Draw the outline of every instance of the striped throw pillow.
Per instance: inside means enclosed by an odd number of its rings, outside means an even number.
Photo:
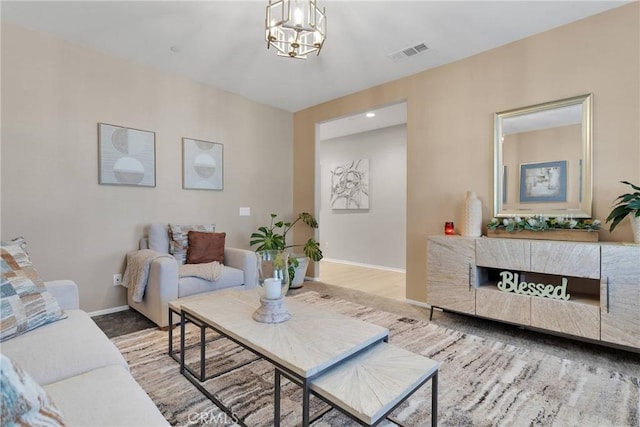
[[[1,266],[0,285],[0,341],[4,341],[51,322],[67,317],[55,298],[47,289],[33,266],[25,249],[26,243],[23,238],[20,243],[15,240],[8,242],[3,242],[0,251]]]
[[[193,225],[169,224],[170,242],[169,246],[170,254],[175,257],[179,264],[185,264],[186,260],[188,244],[188,235],[189,231],[211,232],[215,232],[215,224]]]
[[[0,399],[0,416],[3,426],[36,426],[51,427],[64,426],[65,424],[61,413],[44,389],[25,371],[4,355],[0,355],[0,380],[2,392]]]

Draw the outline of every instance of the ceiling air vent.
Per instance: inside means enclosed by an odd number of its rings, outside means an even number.
[[[396,52],[390,53],[392,54],[386,55],[395,62],[399,62],[407,59],[411,57],[414,57],[425,52],[429,49],[425,42],[421,42],[421,43],[408,47],[402,49]]]

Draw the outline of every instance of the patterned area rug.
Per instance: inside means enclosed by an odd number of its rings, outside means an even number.
[[[439,424],[445,426],[638,426],[640,422],[640,379],[609,370],[606,366],[589,366],[540,352],[522,349],[505,343],[492,341],[429,323],[392,314],[313,292],[307,292],[292,297],[302,301],[386,327],[390,330],[390,343],[441,362],[439,377]],[[178,364],[167,355],[167,333],[156,329],[149,329],[112,339],[130,364],[132,374],[149,395],[172,425],[232,425],[234,420],[223,413],[179,373]],[[267,361],[255,360],[253,354],[211,332],[207,332],[207,375],[222,371],[243,361],[248,363],[204,384],[241,419],[249,426],[271,426],[273,422],[273,369]],[[431,387],[429,382],[392,414],[407,426],[425,426],[430,424],[431,404]],[[297,385],[283,380],[282,411],[281,426],[292,426],[300,423],[302,395]],[[199,355],[196,344],[199,333],[195,327],[189,327],[187,336],[187,363],[195,369]],[[349,426],[357,424],[335,410],[330,411],[313,426]],[[311,413],[324,408],[326,404],[312,397]],[[380,425],[393,425],[385,421]]]

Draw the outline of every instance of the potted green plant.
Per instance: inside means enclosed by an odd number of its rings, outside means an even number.
[[[302,244],[287,244],[286,237],[288,232],[294,227],[296,223],[301,222],[314,229],[318,228],[318,224],[315,218],[310,214],[306,212],[301,212],[293,222],[285,222],[281,220],[277,220],[277,215],[272,213],[270,225],[259,227],[257,231],[252,233],[250,237],[250,246],[258,245],[255,251],[266,250],[284,250],[296,247],[302,247],[305,256],[298,256],[293,254],[289,258],[289,268],[290,288],[294,288],[299,287],[304,279],[304,275],[309,258],[315,261],[320,261],[323,257],[319,243],[313,238],[308,239],[306,243]],[[298,277],[295,281],[296,275],[296,269],[298,272]]]
[[[636,243],[640,243],[640,187],[634,185],[627,181],[619,181],[622,183],[631,186],[634,192],[620,195],[616,200],[617,202],[609,215],[606,219],[606,223],[611,222],[610,229],[611,233],[616,227],[627,215],[631,214],[630,218],[634,235],[634,240]]]

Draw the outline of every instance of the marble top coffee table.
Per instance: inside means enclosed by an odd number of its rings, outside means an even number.
[[[175,302],[174,309],[179,303],[181,314],[181,344],[180,356],[181,372],[209,398],[225,410],[228,410],[199,383],[192,373],[184,367],[184,328],[186,323],[190,321],[209,327],[275,365],[277,369],[298,382],[303,387],[303,426],[309,425],[309,401],[311,380],[325,371],[376,344],[388,340],[388,329],[359,320],[290,298],[286,298],[286,304],[292,315],[291,319],[283,323],[273,324],[260,323],[253,320],[251,315],[261,305],[256,291],[223,291]],[[279,414],[274,410],[274,425],[279,425]],[[202,339],[200,346],[205,346]]]

